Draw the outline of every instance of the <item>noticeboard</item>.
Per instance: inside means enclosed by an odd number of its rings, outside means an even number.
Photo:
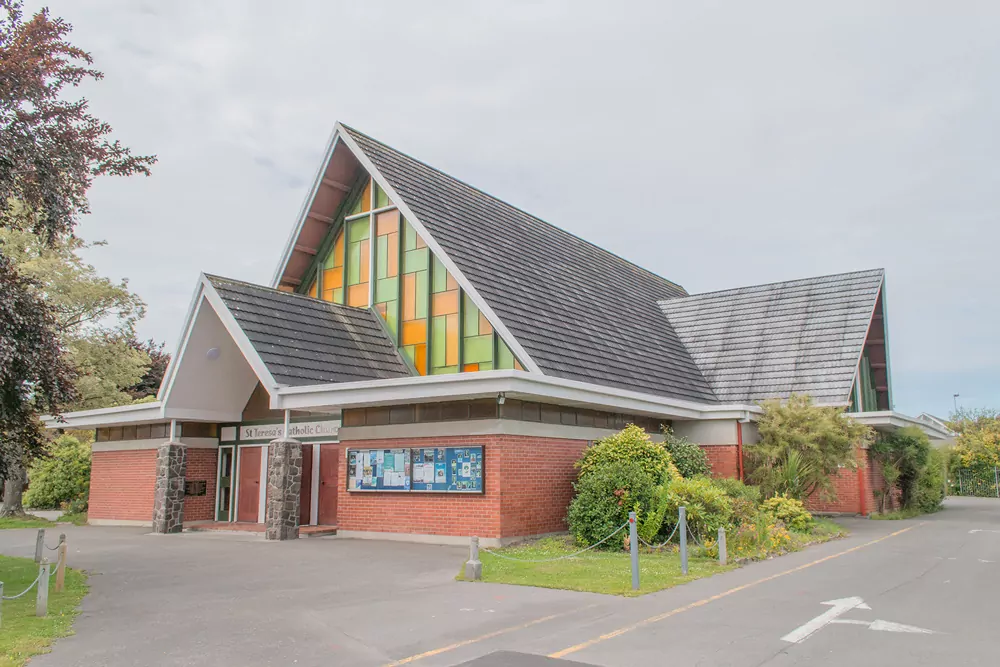
[[[348,491],[410,491],[410,449],[398,449],[351,449],[347,451],[348,474]]]
[[[411,450],[412,476],[411,491],[421,491],[483,493],[484,466],[483,449],[480,445],[467,447],[425,448]]]
[[[406,491],[460,493],[483,493],[485,469],[483,446],[465,446],[459,447],[400,449],[347,449],[348,474],[347,479],[348,491]]]

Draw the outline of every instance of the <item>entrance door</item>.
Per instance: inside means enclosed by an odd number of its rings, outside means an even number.
[[[329,444],[320,445],[318,512],[318,525],[336,525],[337,516],[338,472],[340,457],[340,450],[337,445]]]
[[[233,481],[234,447],[230,446],[219,447],[219,479],[217,496],[216,521],[228,522],[232,520],[232,510],[231,503],[233,491]]]
[[[261,447],[255,446],[239,447],[239,479],[237,521],[244,522],[258,523],[259,515],[260,487],[261,457]]]
[[[302,470],[300,500],[300,511],[299,526],[310,525],[311,514],[312,466],[313,459],[312,444],[302,444]]]

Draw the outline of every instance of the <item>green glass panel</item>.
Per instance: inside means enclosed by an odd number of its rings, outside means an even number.
[[[488,361],[492,361],[493,353],[493,335],[484,335],[480,336],[467,337],[464,339],[463,354],[463,363],[476,363]],[[511,361],[511,367],[513,367],[513,361]]]
[[[389,205],[389,199],[386,193],[375,183],[375,208],[381,208]]]
[[[505,343],[498,336],[497,345],[497,356],[495,368],[501,370],[508,370],[514,368],[514,357],[511,351]]]
[[[480,362],[479,367],[479,371],[493,370],[493,365],[492,361],[488,362]]]
[[[431,319],[431,367],[443,367],[446,363],[446,330],[447,316],[438,316]]]
[[[432,255],[432,261],[433,265],[432,274],[432,291],[435,293],[443,292],[447,290],[447,282],[448,274],[446,269],[439,259],[434,255]]]
[[[363,197],[360,193],[353,206],[347,215],[354,215],[362,213],[363,203]]]
[[[400,349],[404,356],[409,360],[411,364],[415,364],[415,353],[416,345],[408,345],[406,346],[402,346]]]
[[[333,291],[333,300],[335,303],[342,304],[344,303],[344,288],[335,288]]]
[[[397,317],[398,305],[398,301],[393,300],[386,303],[387,310],[385,322],[394,340],[398,339],[398,321]]]
[[[441,374],[458,374],[459,370],[458,366],[451,366],[447,367],[432,368],[430,373],[434,375]]]
[[[388,236],[383,235],[376,238],[376,278],[386,278],[388,274]]]
[[[415,274],[415,286],[416,298],[415,311],[416,319],[422,319],[428,317],[429,303],[428,282],[429,280],[428,271],[420,271]]]
[[[410,251],[416,249],[417,234],[412,226],[406,221],[404,225],[403,244],[403,251]]]
[[[376,281],[375,294],[374,303],[382,303],[398,299],[399,289],[399,278],[398,277],[383,278]]]
[[[479,334],[479,310],[470,297],[463,292],[463,335],[467,337],[474,336]]]
[[[360,271],[361,267],[361,242],[353,242],[349,244],[347,253],[348,257],[348,269],[347,284],[352,285],[359,284],[361,281]]]
[[[334,238],[334,243],[330,247],[330,249],[325,259],[324,264],[324,268],[334,268],[336,260],[335,254],[336,242],[339,237],[343,235],[343,229],[341,229]]]
[[[369,238],[370,230],[370,217],[354,220],[349,222],[349,241],[353,243],[359,241]]]
[[[408,251],[404,253],[404,273],[411,273],[415,271],[426,271],[429,266],[429,249],[425,248]]]

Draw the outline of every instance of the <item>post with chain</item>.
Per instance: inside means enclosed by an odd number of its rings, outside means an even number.
[[[482,579],[482,564],[479,558],[479,537],[470,537],[470,556],[465,565],[464,577],[466,580],[477,581]]]
[[[632,589],[638,591],[640,586],[639,565],[638,544],[636,512],[629,512],[629,536],[631,560],[632,580]]]
[[[997,471],[1000,470],[996,465],[994,469],[995,475],[995,484],[996,494],[999,499],[1000,497],[1000,472]]]
[[[49,580],[50,564],[47,559],[43,559],[41,566],[41,573],[37,584],[36,617],[44,617],[47,615],[48,595]]]
[[[723,566],[727,565],[727,554],[726,535],[724,527],[719,527],[718,532],[719,564]]]
[[[38,529],[35,548],[35,561],[38,565],[41,563],[43,556],[43,551],[45,535],[45,529]]]
[[[3,589],[4,585],[2,581],[0,581],[0,628],[2,628],[2,614],[3,594]]]
[[[687,536],[686,513],[686,507],[680,506],[678,512],[679,540],[680,547],[681,569],[682,575],[688,575],[688,569]]]
[[[64,588],[65,573],[67,557],[67,552],[66,535],[61,533],[59,542],[57,571],[55,576],[56,580],[55,585],[55,592],[62,592]]]

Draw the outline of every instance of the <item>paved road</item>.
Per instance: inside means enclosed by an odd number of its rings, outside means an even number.
[[[559,667],[577,664],[620,666],[667,664],[746,667],[797,665],[996,665],[1000,659],[996,614],[1000,577],[1000,500],[950,498],[945,511],[922,520],[898,522],[845,521],[853,531],[852,537],[638,599],[452,581],[465,554],[459,548],[322,538],[276,544],[241,535],[154,536],[129,528],[68,528],[72,564],[93,570],[92,588],[76,626],[77,635],[60,641],[51,654],[37,658],[32,666],[154,665],[353,665],[372,667],[423,656],[400,664],[435,667],[465,664],[477,667]],[[0,553],[31,555],[34,540],[32,531],[0,531]],[[824,613],[838,615],[834,623],[808,622]],[[821,604],[847,598],[849,610]],[[781,638],[799,637],[819,627],[798,644]]]

